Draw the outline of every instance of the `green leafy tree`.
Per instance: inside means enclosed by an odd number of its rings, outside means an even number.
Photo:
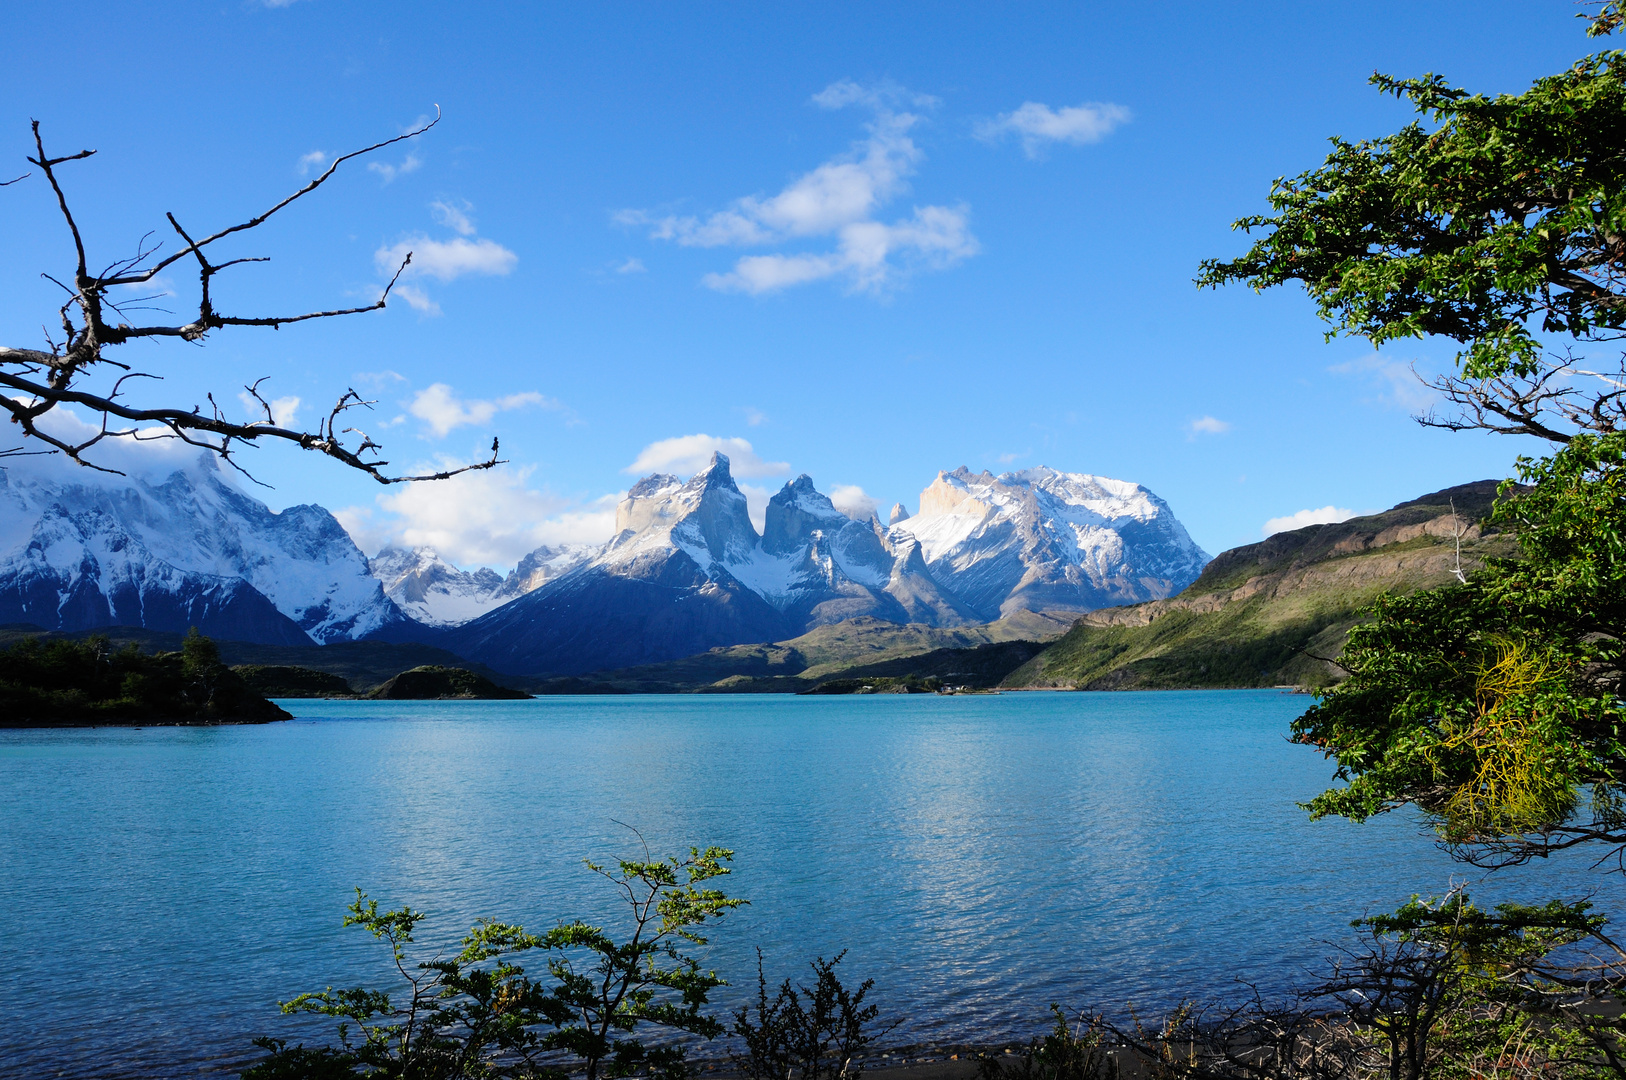
[[[502,1077],[561,1080],[565,1075],[686,1077],[685,1050],[675,1045],[647,1046],[636,1032],[649,1026],[711,1039],[724,1032],[722,1023],[704,1011],[720,979],[683,952],[682,943],[704,945],[698,928],[746,902],[701,884],[730,873],[731,850],[710,846],[681,858],[619,862],[617,871],[587,865],[616,884],[630,906],[632,935],[621,943],[601,928],[577,921],[534,936],[520,926],[485,920],[472,927],[456,956],[411,962],[407,951],[425,914],[407,907],[383,912],[359,890],[343,925],[364,927],[388,947],[394,974],[407,987],[403,995],[362,987],[302,994],[281,1005],[283,1013],[323,1015],[339,1020],[337,1045],[309,1047],[270,1037],[254,1040],[268,1054],[243,1073],[244,1080],[288,1080],[362,1076],[379,1080],[483,1080]],[[547,953],[547,980],[532,979],[516,960],[534,949]]]
[[[395,971],[408,987],[404,999],[379,990],[356,988],[302,994],[282,1004],[282,1012],[338,1018],[338,1045],[311,1048],[268,1037],[254,1040],[268,1055],[242,1073],[243,1080],[322,1080],[360,1076],[409,1080],[456,1080],[495,1077],[545,1077],[559,1074],[542,1061],[543,1047],[534,1027],[544,1021],[545,992],[510,957],[541,943],[519,927],[486,921],[473,927],[456,957],[409,964],[406,947],[414,942],[414,930],[425,915],[408,907],[384,912],[358,889],[343,925],[363,927],[388,946]]]
[[[1237,260],[1204,262],[1198,284],[1303,285],[1332,331],[1383,343],[1433,334],[1461,344],[1455,371],[1432,384],[1455,411],[1419,417],[1427,425],[1534,435],[1551,442],[1552,455],[1517,462],[1522,485],[1505,484],[1491,518],[1516,533],[1522,557],[1492,562],[1463,585],[1380,601],[1340,659],[1350,676],[1294,724],[1295,737],[1334,756],[1344,785],[1315,799],[1309,809],[1360,819],[1412,802],[1436,817],[1443,838],[1470,858],[1522,859],[1581,843],[1626,844],[1626,728],[1621,699],[1626,601],[1626,364],[1605,371],[1585,356],[1626,338],[1626,53],[1610,50],[1583,59],[1520,94],[1474,95],[1432,75],[1416,80],[1374,75],[1373,84],[1411,103],[1425,118],[1392,135],[1359,143],[1338,139],[1322,167],[1276,181],[1270,193],[1271,214],[1244,218],[1236,226],[1263,235]],[[1618,0],[1590,14],[1590,34],[1608,34],[1623,22]],[[1552,339],[1569,342],[1560,356],[1542,350]]]

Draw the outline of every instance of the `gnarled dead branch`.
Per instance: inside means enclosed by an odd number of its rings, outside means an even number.
[[[380,310],[412,258],[409,252],[373,304],[284,315],[243,316],[223,314],[215,308],[212,287],[215,276],[232,266],[268,260],[254,256],[213,261],[214,246],[227,238],[256,229],[287,206],[318,189],[347,161],[421,135],[440,122],[438,105],[435,118],[405,133],[335,158],[320,175],[261,213],[196,239],[171,212],[165,217],[182,246],[165,255],[147,233],[136,246],[135,254],[92,272],[86,244],[59,175],[60,166],[92,157],[94,149],[55,157],[45,150],[38,120],[32,126],[36,154],[27,159],[47,180],[73,243],[76,261],[71,283],[42,275],[62,288],[66,298],[57,313],[62,339],[46,334],[46,349],[0,347],[0,406],[23,434],[24,445],[0,451],[0,457],[29,453],[63,453],[79,464],[104,471],[117,472],[85,458],[86,453],[107,438],[174,438],[209,451],[243,472],[235,457],[238,443],[254,445],[261,439],[281,440],[332,458],[385,484],[439,479],[500,464],[496,438],[488,457],[474,464],[433,473],[409,475],[391,474],[377,444],[360,429],[342,425],[350,411],[375,404],[348,387],[311,432],[280,427],[259,390],[262,378],[244,389],[263,408],[264,420],[229,421],[210,394],[210,408],[136,407],[123,398],[127,381],[161,377],[109,358],[105,350],[137,340],[172,338],[198,343],[214,330],[230,327],[269,327]],[[196,315],[184,323],[136,324],[126,319],[127,312],[143,310],[140,299],[116,302],[108,291],[148,283],[166,268],[189,258],[198,268],[199,299]],[[89,437],[75,442],[42,429],[39,421],[59,405],[79,405],[100,417],[100,427]],[[110,388],[94,392],[80,384],[106,367],[119,370]],[[28,179],[30,171],[4,185]]]

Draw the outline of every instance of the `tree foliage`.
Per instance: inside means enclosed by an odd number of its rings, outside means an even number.
[[[1334,755],[1346,786],[1323,793],[1310,804],[1313,814],[1341,814],[1358,820],[1412,800],[1434,815],[1445,840],[1526,856],[1587,839],[1626,844],[1626,719],[1620,698],[1623,669],[1620,629],[1626,622],[1626,436],[1578,437],[1549,458],[1519,462],[1528,490],[1497,503],[1492,519],[1517,531],[1523,558],[1491,561],[1465,585],[1380,600],[1372,621],[1355,629],[1341,661],[1352,674],[1294,724],[1295,738]]]
[[[1537,333],[1562,333],[1584,340],[1613,340],[1626,324],[1626,158],[1619,150],[1626,142],[1626,53],[1606,52],[1580,60],[1567,72],[1540,79],[1523,94],[1487,96],[1452,87],[1438,75],[1408,80],[1374,74],[1373,84],[1410,103],[1433,123],[1414,122],[1393,135],[1356,143],[1333,137],[1333,151],[1320,168],[1274,182],[1269,198],[1274,214],[1244,217],[1236,227],[1266,233],[1243,257],[1204,262],[1198,283],[1211,286],[1240,280],[1258,289],[1300,281],[1336,332],[1352,333],[1377,343],[1436,334],[1464,344],[1460,359],[1465,376],[1479,378],[1533,372],[1541,351]]]
[[[339,1021],[337,1045],[309,1047],[270,1037],[254,1040],[268,1054],[243,1073],[244,1080],[285,1080],[361,1076],[383,1080],[480,1080],[500,1077],[561,1079],[567,1075],[622,1077],[636,1073],[672,1080],[688,1076],[684,1047],[675,1044],[649,1045],[637,1032],[650,1027],[711,1039],[725,1032],[722,1022],[705,1012],[710,993],[724,981],[682,950],[707,943],[699,928],[747,902],[702,884],[730,873],[731,850],[708,846],[684,858],[621,860],[613,871],[588,862],[589,868],[613,882],[627,904],[631,933],[620,942],[602,928],[582,922],[562,923],[542,935],[530,934],[521,926],[486,920],[473,926],[456,956],[411,962],[407,949],[424,914],[407,907],[383,912],[359,890],[343,925],[363,927],[387,945],[395,975],[406,984],[405,996],[365,987],[302,994],[282,1004],[283,1013],[324,1015]],[[517,958],[538,949],[546,958],[547,979],[529,977]]]
[[[1626,1075],[1621,1039],[1626,1030],[1626,951],[1607,934],[1607,920],[1583,902],[1477,908],[1460,889],[1439,898],[1415,898],[1395,912],[1355,921],[1363,944],[1343,950],[1313,984],[1281,1004],[1268,1002],[1257,992],[1239,1007],[1216,1011],[1183,1004],[1155,1027],[1139,1022],[1128,1028],[1098,1019],[1094,1024],[1119,1051],[1133,1055],[1137,1069],[1151,1076],[1192,1080],[1389,1080],[1618,1080]]]
[[[1294,724],[1295,737],[1334,756],[1342,786],[1309,803],[1312,813],[1365,817],[1411,802],[1433,815],[1445,840],[1472,857],[1521,859],[1588,840],[1626,845],[1621,641],[1626,635],[1626,365],[1607,373],[1586,357],[1626,336],[1626,52],[1591,55],[1520,94],[1476,95],[1435,77],[1371,80],[1426,115],[1393,135],[1361,142],[1338,139],[1323,166],[1273,184],[1270,214],[1243,218],[1236,226],[1264,234],[1237,260],[1204,262],[1199,285],[1241,281],[1259,289],[1301,282],[1332,329],[1374,342],[1435,335],[1460,343],[1456,372],[1433,384],[1458,413],[1418,418],[1425,424],[1536,435],[1557,448],[1550,456],[1517,462],[1523,486],[1504,484],[1491,518],[1517,536],[1521,557],[1489,563],[1463,585],[1381,600],[1353,633],[1341,661],[1350,676]],[[1621,23],[1622,5],[1613,1],[1589,16],[1591,34],[1609,33]],[[1562,356],[1543,352],[1552,338],[1569,339]]]
[[[896,1027],[896,1022],[878,1025],[879,1007],[864,1002],[875,981],[867,978],[855,990],[843,984],[836,970],[846,954],[845,950],[827,961],[821,957],[811,961],[814,985],[796,984],[787,977],[771,998],[758,949],[758,998],[754,1008],[745,1005],[735,1010],[732,1033],[740,1039],[745,1051],[734,1060],[749,1080],[853,1080],[863,1074],[859,1057],[873,1042]]]
[[[185,723],[260,722],[287,719],[289,715],[257,693],[221,663],[215,643],[192,628],[178,653],[142,654],[133,642],[115,650],[106,635],[94,635],[83,641],[25,638],[0,653],[0,726],[41,726],[107,723]]]

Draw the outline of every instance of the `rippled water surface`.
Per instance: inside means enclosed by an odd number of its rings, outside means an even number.
[[[1034,1032],[1052,1001],[1083,1006],[1232,994],[1238,977],[1281,988],[1348,936],[1349,919],[1479,873],[1450,862],[1403,816],[1370,823],[1310,822],[1293,805],[1327,785],[1330,768],[1316,753],[1285,742],[1287,724],[1310,700],[1272,691],[833,698],[770,696],[563,698],[487,703],[284,702],[298,720],[264,727],[0,731],[0,927],[11,1021],[0,1026],[0,1071],[10,1075],[167,1077],[235,1070],[252,1057],[251,1036],[290,1032],[275,1002],[326,985],[380,984],[379,949],[363,931],[338,926],[356,885],[390,906],[405,902],[433,913],[419,939],[450,944],[477,918],[492,916],[541,928],[560,918],[616,919],[605,890],[579,860],[633,854],[636,842],[618,821],[639,827],[658,854],[709,842],[737,849],[730,889],[753,902],[717,925],[707,961],[744,991],[760,945],[771,977],[844,948],[851,974],[876,978],[875,1000],[906,1021],[897,1041],[986,1041]],[[1617,886],[1578,863],[1499,871],[1475,899],[1542,898]]]

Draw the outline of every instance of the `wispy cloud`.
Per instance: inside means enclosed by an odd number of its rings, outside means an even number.
[[[722,438],[700,433],[656,441],[646,446],[632,463],[623,470],[627,474],[638,475],[656,472],[669,472],[684,476],[697,473],[707,467],[713,452],[721,452],[730,459],[731,473],[736,477],[755,478],[782,475],[790,471],[789,463],[765,461],[756,452],[749,441],[739,438]]]
[[[769,418],[766,413],[754,407],[747,407],[743,410],[747,425],[753,427],[760,426],[768,422]]]
[[[1190,422],[1187,426],[1188,441],[1193,440],[1202,435],[1216,435],[1225,433],[1231,430],[1231,424],[1208,415],[1206,415]]]
[[[460,234],[444,241],[421,233],[410,235],[375,252],[375,265],[380,275],[392,276],[410,252],[412,260],[402,273],[394,292],[413,308],[427,315],[440,315],[440,305],[412,281],[431,278],[444,284],[469,275],[504,276],[511,272],[519,260],[513,251],[490,239],[476,237],[471,204],[439,200],[429,207],[437,222]]]
[[[1029,159],[1041,158],[1049,143],[1083,145],[1098,142],[1132,117],[1130,109],[1113,103],[1093,102],[1055,109],[1038,102],[1026,102],[1018,108],[976,126],[977,135],[987,141],[996,141],[1010,135],[1018,136]]]
[[[1356,516],[1353,510],[1329,505],[1318,509],[1304,509],[1286,516],[1269,519],[1263,526],[1263,535],[1268,537],[1277,533],[1299,529],[1314,525],[1342,522]]]
[[[1334,373],[1362,377],[1376,392],[1368,401],[1413,413],[1424,412],[1439,400],[1438,395],[1417,373],[1411,365],[1377,355],[1371,355],[1355,360],[1333,365],[1328,370]]]
[[[375,261],[380,272],[393,272],[410,251],[413,260],[402,277],[431,277],[444,283],[468,275],[507,275],[519,260],[514,252],[487,238],[471,239],[462,235],[443,242],[419,233],[375,252]]]
[[[298,171],[301,176],[308,175],[312,170],[322,168],[327,162],[328,156],[324,151],[315,150],[301,156],[298,160]]]
[[[646,273],[646,268],[643,262],[639,259],[635,257],[628,257],[625,261],[619,264],[614,268],[616,273],[623,274]]]
[[[482,426],[490,422],[497,413],[531,406],[558,409],[559,404],[536,392],[524,392],[488,400],[459,398],[452,387],[444,383],[436,383],[416,394],[407,410],[426,424],[434,436],[443,437],[459,426]]]
[[[876,220],[881,209],[907,190],[907,179],[925,157],[910,135],[921,116],[900,109],[903,104],[926,107],[935,100],[894,86],[868,87],[842,80],[812,97],[819,107],[834,109],[858,106],[872,110],[868,137],[788,184],[775,196],[742,196],[726,208],[703,216],[660,215],[641,210],[623,210],[614,217],[619,224],[648,227],[650,238],[696,247],[783,247],[815,238],[833,238],[834,249],[753,255],[740,258],[730,271],[708,273],[701,281],[711,289],[761,294],[815,281],[841,278],[854,292],[880,293],[918,269],[944,269],[978,252],[966,206],[923,206],[892,222]]]
[[[473,236],[477,231],[470,214],[473,208],[466,200],[453,201],[441,198],[430,205],[432,215],[437,223],[451,228],[462,236]]]
[[[378,174],[386,184],[391,183],[400,176],[415,172],[423,163],[422,157],[415,151],[409,151],[404,159],[398,164],[377,161],[369,162],[367,166],[368,170]]]

